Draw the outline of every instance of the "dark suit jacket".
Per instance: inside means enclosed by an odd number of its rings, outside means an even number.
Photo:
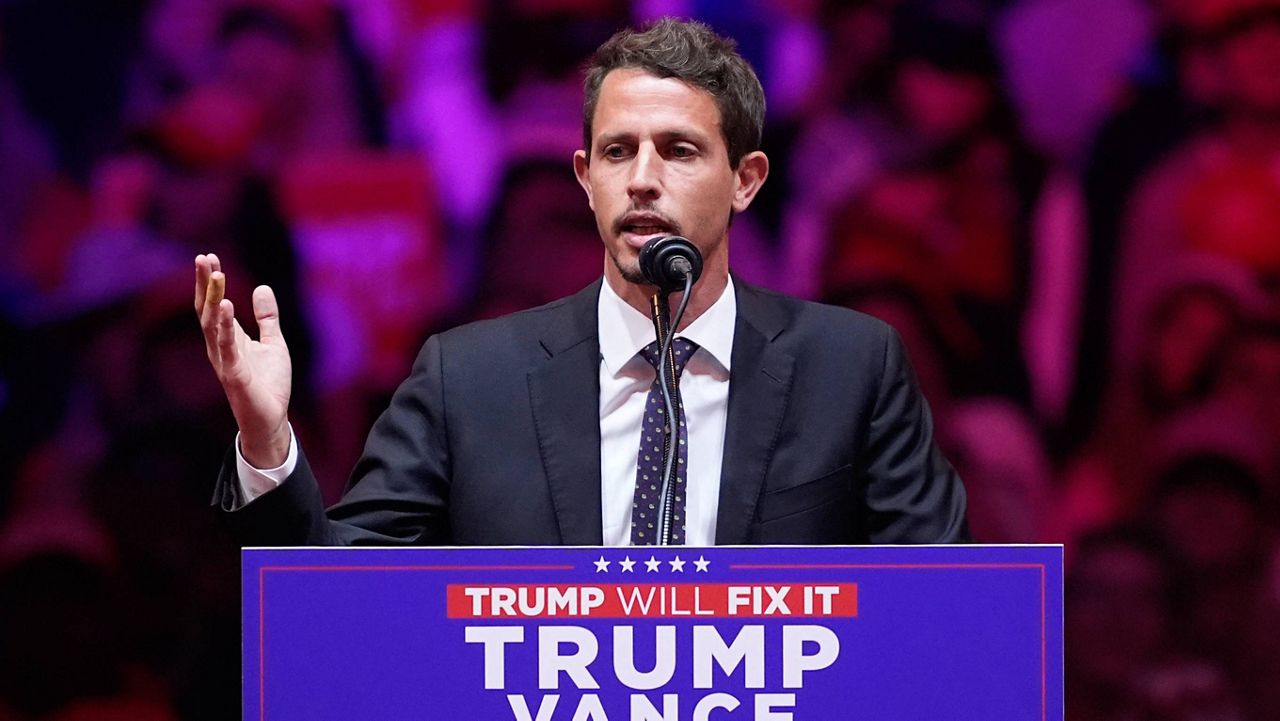
[[[597,313],[599,282],[569,298],[510,316],[463,326],[428,339],[411,372],[374,426],[343,499],[326,513],[306,457],[300,454],[297,470],[278,488],[228,516],[245,545],[407,544],[506,545],[602,544]],[[715,542],[719,544],[945,543],[966,539],[965,493],[959,478],[935,447],[931,419],[896,333],[884,323],[849,310],[801,301],[739,284],[725,444]],[[221,473],[214,503],[228,510],[237,504],[238,486],[231,455]]]

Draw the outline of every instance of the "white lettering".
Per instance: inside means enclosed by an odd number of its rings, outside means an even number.
[[[559,695],[545,695],[540,702],[536,718],[531,718],[529,709],[523,695],[517,694],[509,694],[507,698],[516,721],[551,721],[553,713],[558,702]]]
[[[621,683],[632,689],[641,690],[652,690],[663,686],[670,682],[674,675],[676,660],[675,626],[659,626],[655,628],[655,658],[653,670],[646,672],[636,670],[634,652],[634,626],[619,626],[614,628],[614,667],[616,676]]]
[[[790,615],[791,611],[785,601],[791,587],[785,586],[778,588],[771,586],[765,586],[764,590],[770,597],[769,606],[764,610],[765,615],[771,615],[776,611],[783,615]]]
[[[758,694],[755,698],[755,721],[793,721],[793,714],[789,712],[780,712],[775,710],[774,706],[783,706],[794,708],[795,704],[795,694]]]
[[[482,616],[483,598],[489,594],[489,589],[484,587],[464,587],[464,594],[472,600],[472,616]]]
[[[609,721],[597,695],[593,694],[585,694],[580,701],[573,717],[571,721]]]
[[[802,676],[805,671],[815,671],[829,667],[838,658],[840,646],[839,637],[827,627],[814,625],[791,625],[783,627],[783,688],[803,688]],[[804,644],[808,642],[819,644],[815,654],[804,654]]]
[[[629,599],[628,594],[624,594],[620,587],[616,589],[625,614],[629,616],[634,615],[633,608],[637,606],[639,607],[641,615],[648,615],[657,587],[649,586],[647,595],[642,597],[640,588],[634,587],[630,590]]]
[[[660,714],[646,695],[634,694],[631,696],[630,721],[678,721],[678,694],[663,694],[663,708]]]
[[[492,595],[493,615],[503,615],[514,616],[515,591],[510,588],[493,588]]]
[[[587,587],[582,589],[581,614],[585,616],[590,614],[593,609],[601,606],[604,602],[605,593],[601,588],[595,587]]]
[[[563,613],[570,615],[577,615],[577,602],[578,596],[576,589],[570,588],[562,589],[552,588],[548,590],[548,611],[550,615],[559,615]]]
[[[713,693],[702,698],[694,708],[692,721],[709,721],[711,711],[715,709],[724,709],[731,712],[739,707],[740,703],[735,697],[726,693]]]
[[[693,640],[694,686],[699,689],[712,689],[712,660],[718,664],[727,677],[741,664],[745,666],[745,687],[758,689],[764,687],[764,627],[759,625],[749,625],[743,627],[730,645],[726,647],[717,629],[711,626],[695,626]]]
[[[598,653],[598,641],[594,633],[585,628],[573,626],[545,626],[539,628],[539,689],[559,689],[559,675],[562,671],[569,676],[576,688],[598,689],[599,685],[586,667],[594,661]],[[573,644],[576,650],[566,655],[560,653],[561,644]]]
[[[523,627],[481,626],[481,627],[465,627],[465,643],[481,643],[484,647],[484,664],[485,690],[503,689],[505,685],[505,643],[522,643],[524,639]]]

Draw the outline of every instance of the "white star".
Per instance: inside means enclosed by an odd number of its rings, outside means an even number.
[[[631,560],[628,555],[621,561],[619,563],[622,572],[633,572],[636,561]]]
[[[710,562],[706,560],[704,555],[700,555],[699,559],[693,562],[696,568],[696,572],[707,572]]]
[[[673,560],[669,562],[672,572],[683,572],[683,569],[686,562],[682,560],[677,556]]]
[[[657,572],[661,564],[653,555],[648,560],[644,562],[647,572]]]
[[[610,561],[605,560],[603,555],[593,564],[596,566],[597,572],[607,572]]]

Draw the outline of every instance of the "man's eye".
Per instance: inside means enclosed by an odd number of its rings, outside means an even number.
[[[694,151],[691,147],[683,145],[677,145],[672,148],[671,154],[675,157],[681,158],[686,157],[690,157],[694,155]]]
[[[624,149],[619,146],[610,146],[604,149],[604,156],[611,158],[621,158],[624,154]]]

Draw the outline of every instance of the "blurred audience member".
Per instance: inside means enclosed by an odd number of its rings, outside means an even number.
[[[1111,721],[1133,718],[1137,703],[1135,688],[1141,678],[1168,662],[1174,654],[1168,636],[1173,622],[1170,612],[1172,577],[1166,555],[1158,541],[1141,532],[1124,527],[1086,535],[1074,544],[1068,566],[1064,598],[1065,627],[1070,630],[1065,637],[1066,689],[1066,718],[1070,721]]]
[[[1049,540],[1045,533],[1052,494],[1052,469],[1036,428],[1027,414],[1017,406],[1001,399],[973,399],[957,403],[945,419],[943,445],[950,460],[964,479],[970,500],[968,517],[974,540],[984,543],[1028,543]]]
[[[835,218],[823,285],[826,296],[843,286],[879,277],[914,286],[949,341],[947,352],[966,373],[956,377],[953,392],[962,395],[997,394],[1023,402],[1027,400],[1026,374],[1019,350],[1019,325],[1025,300],[1030,215],[1038,197],[1042,170],[1039,162],[1022,141],[999,82],[999,68],[982,26],[958,25],[945,20],[913,18],[899,25],[896,47],[898,55],[890,75],[891,113],[901,131],[901,152],[868,181],[863,191],[852,197]]]
[[[1250,632],[1242,641],[1245,647],[1242,654],[1242,664],[1238,671],[1243,695],[1250,710],[1249,719],[1265,720],[1274,715],[1275,709],[1280,708],[1280,685],[1274,681],[1280,677],[1280,635],[1273,632],[1280,622],[1280,546],[1272,537],[1268,553],[1270,557],[1266,573],[1255,597],[1255,604],[1251,615]]]
[[[582,189],[563,159],[530,159],[513,164],[507,171],[488,235],[488,247],[482,258],[482,277],[475,296],[475,306],[468,312],[478,318],[489,318],[546,303],[586,286],[600,275],[600,242],[593,217],[583,203]]]
[[[1268,439],[1247,415],[1234,406],[1212,403],[1178,415],[1160,430],[1152,449],[1150,496],[1145,508],[1153,526],[1171,550],[1179,589],[1178,610],[1182,622],[1174,635],[1185,649],[1205,656],[1232,672],[1247,662],[1244,643],[1250,632],[1252,603],[1260,588],[1274,527],[1269,526],[1264,489],[1274,485],[1275,467]]]
[[[900,0],[860,0],[849,2],[827,0],[819,4],[819,26],[824,29],[826,61],[821,76],[791,122],[767,123],[765,143],[771,158],[772,175],[780,180],[779,189],[758,199],[766,211],[771,203],[784,204],[775,213],[779,215],[780,243],[789,279],[784,290],[804,297],[816,297],[820,292],[822,268],[830,241],[830,222],[846,199],[858,193],[889,158],[894,156],[900,143],[891,122],[884,112],[888,91],[888,75],[893,36],[893,8]]]
[[[30,206],[42,187],[51,182],[55,171],[53,152],[45,130],[27,111],[20,101],[11,76],[6,70],[4,53],[0,51],[0,158],[5,159],[0,165],[0,238],[16,238],[25,220]],[[14,298],[27,280],[15,264],[15,242],[0,243],[0,293],[0,309],[8,309]],[[4,26],[0,22],[0,50],[5,45]]]
[[[944,429],[954,400],[952,393],[952,376],[956,370],[947,353],[948,340],[944,335],[945,329],[937,324],[936,319],[940,314],[937,309],[926,306],[928,299],[922,298],[916,287],[888,279],[883,282],[866,282],[833,288],[826,301],[856,309],[884,321],[892,326],[902,339],[932,414],[938,424]]]
[[[1197,10],[1204,0],[1148,0],[1152,8],[1155,39],[1146,49],[1145,56],[1130,69],[1125,87],[1120,88],[1111,113],[1091,142],[1081,170],[1087,225],[1084,292],[1081,297],[1079,350],[1075,360],[1075,383],[1064,427],[1065,446],[1072,447],[1085,440],[1104,398],[1114,325],[1116,273],[1125,210],[1136,185],[1165,154],[1208,123],[1218,94],[1211,47],[1195,29]]]
[[[126,97],[127,75],[135,56],[144,2],[137,0],[104,3],[96,0],[18,0],[0,3],[0,24],[4,29],[0,49],[4,66],[25,109],[48,135],[59,168],[70,177],[83,182],[97,157],[110,148],[120,133]]]
[[[364,59],[349,45],[345,17],[324,0],[240,0],[224,15],[218,29],[215,82],[243,95],[256,111],[259,128],[252,154],[253,168],[267,171],[304,152],[380,143],[384,135],[380,99],[365,90],[371,81]]]
[[[1120,526],[1086,535],[1072,549],[1065,594],[1066,652],[1066,718],[1070,721],[1196,721],[1200,719],[1244,720],[1240,698],[1222,667],[1192,651],[1177,648],[1171,639],[1180,623],[1175,606],[1177,581],[1171,560],[1158,538],[1129,526]]]
[[[1259,317],[1248,320],[1225,351],[1217,390],[1226,402],[1250,414],[1253,422],[1260,431],[1268,434],[1267,440],[1274,462],[1280,462],[1280,406],[1275,399],[1280,398],[1280,319]],[[1280,502],[1280,486],[1265,489],[1273,503]],[[1274,511],[1280,511],[1280,504],[1270,507]],[[1280,485],[1280,477],[1272,481]]]
[[[1149,454],[1163,424],[1180,412],[1197,407],[1209,400],[1221,374],[1225,352],[1243,322],[1264,300],[1252,277],[1233,263],[1216,258],[1188,255],[1166,265],[1145,284],[1139,307],[1133,312],[1135,327],[1117,348],[1117,359],[1105,409],[1096,430],[1081,452],[1071,458],[1065,470],[1054,523],[1060,538],[1069,538],[1078,530],[1134,515],[1150,493]]]
[[[1132,304],[1144,277],[1172,256],[1192,249],[1232,259],[1265,279],[1280,275],[1280,251],[1275,241],[1280,225],[1280,107],[1280,0],[1199,0],[1198,29],[1212,49],[1220,89],[1221,119],[1200,135],[1182,145],[1144,179],[1131,205],[1120,249],[1116,302],[1121,313]],[[1116,331],[1124,338],[1124,323]]]
[[[409,2],[404,16],[388,22],[388,33],[402,35],[399,61],[388,68],[389,134],[395,145],[417,149],[431,176],[437,179],[436,193],[448,241],[448,263],[456,284],[456,297],[464,299],[473,288],[482,230],[492,206],[507,156],[500,130],[501,116],[485,89],[483,58],[485,39],[481,0],[442,0],[438,2]]]

